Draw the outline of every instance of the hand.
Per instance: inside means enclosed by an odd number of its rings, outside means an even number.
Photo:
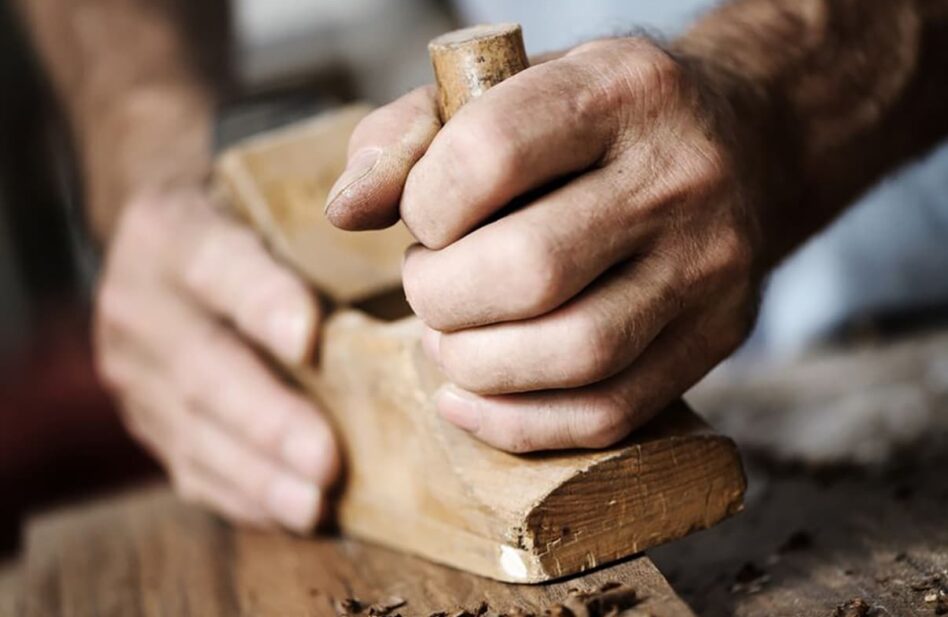
[[[508,79],[462,109],[439,131],[432,88],[420,89],[366,117],[351,139],[349,166],[333,192],[326,211],[333,223],[347,229],[383,226],[401,218],[421,244],[409,248],[403,266],[404,291],[415,312],[431,328],[424,345],[453,384],[439,393],[436,404],[442,416],[496,447],[517,452],[557,448],[608,446],[624,437],[681,394],[741,343],[753,322],[760,276],[757,178],[751,172],[754,155],[730,106],[700,76],[645,39],[614,39],[589,43]]]
[[[272,258],[254,234],[212,207],[207,196],[197,189],[139,196],[127,206],[110,246],[95,313],[97,360],[101,375],[120,400],[126,425],[165,465],[179,493],[236,521],[262,526],[277,524],[302,533],[314,527],[323,508],[323,491],[337,475],[338,455],[329,425],[316,408],[274,375],[254,346],[292,365],[308,358],[318,323],[318,307],[302,282]]]

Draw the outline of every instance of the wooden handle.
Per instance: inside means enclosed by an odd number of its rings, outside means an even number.
[[[479,96],[502,81],[528,67],[528,60],[525,51],[520,24],[505,24],[481,25],[450,32],[436,38],[430,42],[428,47],[438,88],[438,104],[442,121],[446,122],[468,101]]]

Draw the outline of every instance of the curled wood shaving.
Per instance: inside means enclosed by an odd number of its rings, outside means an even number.
[[[865,617],[869,614],[870,608],[869,604],[863,599],[856,597],[838,606],[833,612],[831,617]]]

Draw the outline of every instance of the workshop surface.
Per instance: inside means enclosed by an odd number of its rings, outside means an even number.
[[[368,605],[396,595],[408,602],[394,611],[405,617],[476,608],[485,600],[493,614],[518,607],[533,611],[562,602],[570,588],[596,589],[607,583],[637,581],[638,614],[688,615],[675,592],[700,616],[904,616],[948,614],[948,412],[948,334],[936,334],[841,352],[821,353],[759,375],[711,384],[697,393],[692,402],[744,444],[750,483],[746,511],[714,528],[648,552],[661,573],[640,557],[580,578],[542,586],[508,585],[469,575],[355,541],[335,539],[301,539],[279,534],[237,531],[197,509],[177,503],[163,488],[149,488],[42,515],[29,526],[23,554],[15,564],[0,567],[0,614],[53,615],[335,615],[333,601],[356,597]],[[832,459],[812,467],[812,443],[791,441],[793,417],[815,423],[810,416],[823,408],[825,421],[845,413],[845,403],[855,406],[846,434],[854,434],[867,419],[876,438],[871,462],[861,444],[840,442]],[[882,406],[893,416],[884,422]],[[902,392],[902,407],[892,392]]]
[[[537,586],[503,584],[371,545],[340,538],[303,539],[284,534],[238,530],[197,509],[180,503],[167,489],[158,486],[39,518],[28,530],[24,568],[25,614],[32,617],[59,615],[142,615],[211,616],[252,615],[264,617],[369,613],[410,615],[453,614],[464,608],[475,614],[516,614],[517,609],[535,613],[569,600],[573,588],[593,594],[632,580],[636,586],[617,608],[634,610],[627,614],[685,617],[693,615],[646,557],[638,557],[573,581]]]

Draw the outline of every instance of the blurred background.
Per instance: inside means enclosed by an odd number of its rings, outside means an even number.
[[[89,303],[99,261],[96,248],[86,239],[81,212],[81,179],[76,176],[67,133],[47,80],[9,3],[0,1],[0,554],[15,550],[21,520],[29,511],[157,473],[157,467],[126,435],[94,374],[89,338]],[[523,24],[529,53],[563,48],[591,37],[624,33],[636,28],[671,37],[709,4],[700,0],[613,2],[462,0],[458,2],[359,0],[242,0],[201,12],[205,19],[215,19],[220,40],[203,42],[226,48],[228,89],[217,126],[220,145],[354,99],[382,103],[431,78],[425,45],[430,38],[458,25],[491,21],[518,21]],[[806,363],[814,354],[939,332],[948,315],[948,153],[943,149],[885,183],[782,267],[770,281],[758,328],[744,350],[694,393],[711,415],[724,405],[719,385]],[[897,445],[909,444],[927,429],[934,401],[948,394],[948,354],[941,338],[927,350],[925,391],[886,388],[897,373],[884,371],[859,389],[870,392],[876,414],[866,429],[864,412],[851,413],[840,403],[838,415],[822,413],[834,404],[809,402],[812,413],[805,426],[782,426],[779,430],[812,447],[814,434],[826,435],[827,424],[838,439],[858,440],[856,458],[871,459],[889,455],[887,444],[866,451],[866,437],[894,430]],[[732,430],[764,443],[767,439],[735,425]],[[848,394],[837,381],[827,399]],[[840,451],[831,443],[820,456]],[[822,376],[837,374],[822,364]]]

